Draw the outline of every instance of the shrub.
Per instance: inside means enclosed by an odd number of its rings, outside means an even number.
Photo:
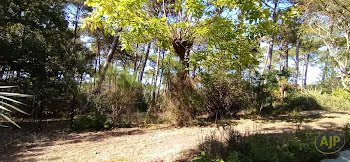
[[[82,116],[75,120],[75,127],[83,129],[91,128],[96,129],[115,127],[129,127],[133,124],[138,124],[143,121],[144,115],[147,110],[148,106],[144,96],[142,84],[135,81],[133,76],[127,74],[121,73],[116,79],[114,85],[107,88],[103,87],[105,90],[98,94],[91,97],[92,99],[90,102],[88,110],[84,111]]]
[[[279,114],[287,112],[296,111],[322,110],[333,111],[346,110],[350,110],[350,101],[348,98],[350,95],[345,91],[341,89],[336,90],[331,94],[323,93],[320,91],[308,89],[300,93],[295,93],[291,94],[285,98],[282,102],[280,101],[274,101],[274,103],[269,110],[264,112],[267,114]]]
[[[347,91],[343,89],[337,88],[339,89],[334,90],[332,93],[332,95],[346,100],[350,101],[350,93]]]
[[[316,100],[318,104],[322,107],[322,109],[331,111],[338,110],[350,110],[350,100],[345,99],[346,95],[340,96],[335,96],[343,93],[337,93],[339,92],[335,91],[334,95],[332,95],[325,93],[322,94],[320,91],[312,90],[308,90],[303,93],[306,94],[313,96]]]
[[[203,91],[205,100],[206,110],[208,114],[210,119],[218,119],[227,115],[231,116],[235,116],[238,112],[247,107],[250,98],[249,95],[247,83],[239,78],[217,77],[209,75],[203,75]]]
[[[75,130],[95,130],[99,130],[107,128],[111,127],[110,126],[107,122],[107,117],[101,112],[97,110],[93,110],[95,111],[93,112],[88,115],[83,115],[78,117],[73,121],[73,125],[72,129]]]
[[[257,72],[256,73],[254,77],[252,77],[252,82],[253,84],[251,85],[253,93],[253,98],[252,102],[251,102],[256,109],[256,111],[260,114],[270,114],[275,112],[275,109],[276,105],[280,105],[288,94],[292,93],[293,89],[291,85],[289,84],[288,79],[290,76],[289,72],[284,70],[280,72],[276,70],[272,70],[271,72],[267,73],[265,73],[262,75]]]
[[[315,97],[309,94],[291,94],[293,95],[289,95],[283,102],[283,103],[276,106],[276,113],[289,112],[294,111],[298,111],[317,110],[322,110],[322,106],[319,104],[318,103]]]
[[[96,97],[95,102],[99,104],[95,106],[100,106],[102,111],[110,121],[111,125],[121,127],[129,126],[133,123],[139,123],[138,114],[142,112],[147,112],[147,104],[145,100],[143,95],[143,91],[141,86],[134,86],[136,87],[123,88],[125,89],[119,88],[114,89],[116,90],[111,90],[107,91]]]
[[[322,159],[335,157],[337,155],[324,155],[315,150],[314,141],[318,134],[317,132],[308,130],[300,131],[296,133],[268,134],[243,135],[233,130],[228,130],[229,135],[227,139],[221,140],[224,135],[212,136],[206,137],[204,142],[199,146],[200,155],[193,159],[197,161],[218,161],[216,160],[225,161],[299,161],[319,161]]]
[[[191,124],[193,119],[195,118],[196,114],[203,106],[203,98],[201,93],[196,86],[194,82],[190,77],[183,78],[180,74],[175,75],[167,74],[165,76],[165,82],[168,88],[166,93],[164,97],[163,103],[164,111],[169,111],[167,118],[171,121],[175,121],[176,126],[182,126],[186,125]]]

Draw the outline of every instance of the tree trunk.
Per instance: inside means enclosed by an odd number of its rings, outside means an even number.
[[[350,57],[350,31],[348,31],[346,32],[347,48],[347,52],[344,65],[345,64],[343,72],[344,73],[341,79],[342,79],[342,84],[344,89],[349,91],[350,93],[349,84],[350,82],[348,80],[350,76],[350,71],[348,67],[348,65]]]
[[[96,79],[97,71],[99,56],[100,58],[100,44],[98,36],[96,42],[97,40],[97,48],[95,61],[95,65],[94,74],[95,72],[94,76],[94,80],[93,83],[95,87]]]
[[[76,10],[75,20],[74,25],[75,23],[74,30],[74,36],[73,45],[75,45],[77,37],[77,31],[78,27],[79,15],[81,7],[82,6],[77,6],[77,12]]]
[[[188,68],[189,64],[188,65],[188,61],[190,54],[190,48],[192,47],[193,43],[194,42],[188,42],[190,41],[179,39],[181,38],[177,38],[172,41],[172,43],[173,47],[176,53],[179,57],[179,61],[186,67],[184,68]],[[187,71],[186,69],[185,71]]]
[[[287,72],[288,68],[289,54],[289,50],[287,45],[287,48],[285,52],[286,52],[285,61],[285,69]]]
[[[283,55],[282,54],[283,50],[282,49],[279,53],[280,55],[279,60],[279,65],[280,63],[279,67],[280,66],[279,68],[281,74],[282,72],[282,71],[284,68]]]
[[[143,64],[142,69],[140,73],[139,80],[139,82],[142,82],[144,71],[147,64],[147,62],[151,46],[151,42],[152,43],[151,41],[148,45],[147,50],[145,54],[145,59]]]
[[[96,94],[100,92],[101,90],[102,83],[104,82],[107,69],[111,62],[114,56],[116,49],[117,47],[118,49],[119,41],[119,35],[117,35],[116,37],[115,35],[110,51],[108,53],[106,61],[103,66],[101,70],[100,71],[100,77],[95,88],[94,87],[93,93]],[[119,32],[123,29],[119,29],[118,32]]]
[[[305,67],[304,80],[303,87],[305,88],[306,87],[307,79],[308,66],[309,64],[310,54],[307,54],[306,57]]]
[[[328,73],[328,60],[329,62],[328,58],[329,60],[329,56],[327,53],[325,61],[325,66],[323,70],[322,79],[322,81],[325,81],[326,77],[327,79]]]
[[[155,93],[157,89],[157,84],[158,74],[159,68],[160,54],[160,47],[158,47],[157,64],[156,62],[155,76],[154,85],[153,96],[152,98],[154,102],[156,98],[156,93]]]
[[[294,83],[296,88],[296,91],[298,91],[298,87],[299,71],[299,53],[300,43],[301,43],[299,39],[300,38],[297,38],[296,53],[296,74]]]
[[[275,35],[273,34],[270,36],[272,37],[271,40],[269,44],[269,50],[268,52],[266,65],[264,69],[267,69],[267,72],[270,72],[271,69],[272,59],[273,48],[275,39]]]
[[[161,67],[161,73],[159,86],[157,94],[158,93],[159,94],[162,83],[163,74],[164,70],[163,65],[164,63],[165,51],[163,51],[161,64],[160,69]]]
[[[137,75],[137,66],[138,58],[139,44],[136,45],[136,50],[134,60],[134,73],[133,71],[135,78]]]
[[[271,40],[269,44],[269,48],[267,57],[267,61],[265,66],[264,71],[267,69],[267,72],[270,72],[271,68],[272,62],[273,49],[275,40],[275,35],[274,32],[271,36]],[[277,21],[277,11],[276,13],[278,5],[278,0],[274,0],[273,18],[273,22],[276,23]]]
[[[4,67],[0,65],[0,80],[4,79],[3,78],[4,71]]]

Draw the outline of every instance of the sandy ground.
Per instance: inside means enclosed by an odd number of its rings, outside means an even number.
[[[0,161],[65,161],[69,162],[76,161],[170,161],[175,161],[179,159],[192,159],[187,157],[190,151],[196,149],[199,143],[203,142],[204,138],[214,132],[219,132],[229,127],[243,133],[273,133],[292,132],[298,129],[333,129],[341,127],[350,122],[350,112],[341,112],[327,113],[319,111],[313,112],[304,112],[309,117],[281,117],[277,119],[270,120],[266,119],[245,119],[228,121],[220,126],[205,126],[178,128],[162,126],[155,128],[120,128],[109,131],[77,133],[62,133],[52,134],[47,136],[39,134],[27,134],[29,140],[21,141],[16,141],[0,148]]]

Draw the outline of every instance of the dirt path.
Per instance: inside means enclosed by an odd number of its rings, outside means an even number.
[[[206,127],[170,128],[160,128],[156,129],[142,128],[138,128],[116,129],[111,131],[97,132],[64,134],[48,136],[30,135],[32,137],[26,142],[16,142],[7,147],[0,152],[0,160],[11,161],[100,161],[174,161],[185,156],[186,150],[195,149],[200,142],[203,142],[204,137],[214,132],[218,132],[224,128],[219,128],[206,126]],[[293,118],[287,117],[276,120],[258,120],[246,119],[231,121],[226,126],[231,125],[231,128],[235,129],[242,133],[277,133],[295,131],[298,127],[301,129],[307,128],[316,129],[333,129],[337,127],[341,127],[350,122],[350,112],[320,113],[322,112],[308,112],[309,117],[304,118],[298,117]]]

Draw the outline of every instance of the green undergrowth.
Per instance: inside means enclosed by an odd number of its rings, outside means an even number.
[[[325,155],[319,152],[315,149],[314,142],[320,131],[306,130],[289,133],[262,134],[242,135],[235,131],[229,130],[229,138],[223,141],[218,140],[218,136],[211,135],[206,137],[204,141],[200,144],[198,154],[192,161],[199,162],[219,161],[236,162],[270,161],[299,162],[318,161],[325,159],[336,158],[338,154],[329,155]],[[350,140],[350,131],[349,126],[345,126],[343,130],[346,140]],[[349,148],[350,144],[346,144],[343,150]]]

